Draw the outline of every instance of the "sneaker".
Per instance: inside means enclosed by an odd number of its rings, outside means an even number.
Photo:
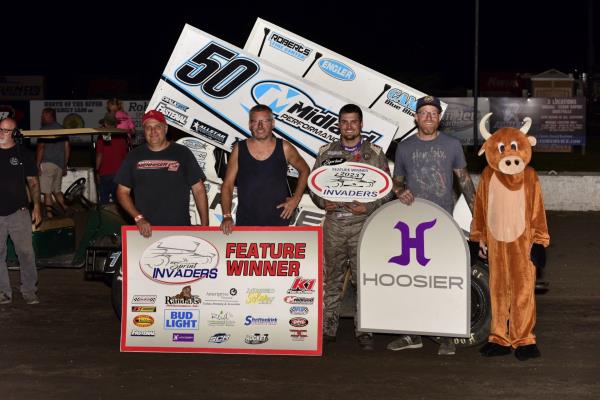
[[[11,297],[7,294],[3,292],[0,292],[0,304],[10,304],[12,301]]]
[[[440,346],[438,351],[438,355],[455,355],[456,353],[456,347],[454,341],[451,339],[442,339],[440,342]]]
[[[482,356],[487,357],[494,357],[507,355],[511,353],[511,347],[509,346],[503,346],[496,343],[492,343],[488,345],[485,345],[480,351]]]
[[[367,334],[363,334],[357,337],[358,343],[360,348],[367,351],[371,351],[374,350],[374,339],[372,335]]]
[[[520,361],[525,361],[531,358],[537,358],[541,356],[541,354],[536,344],[526,345],[517,347],[515,351],[515,357]]]
[[[36,294],[23,294],[23,297],[26,303],[27,304],[31,305],[40,303],[39,299]]]
[[[404,335],[388,344],[387,347],[388,350],[397,351],[407,349],[415,349],[423,347],[421,336],[415,335]]]

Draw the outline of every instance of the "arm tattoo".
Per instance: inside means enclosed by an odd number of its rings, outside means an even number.
[[[472,181],[468,172],[466,168],[458,169],[454,170],[454,172],[457,176],[459,185],[462,193],[465,197],[465,199],[472,213],[473,211],[474,202],[475,196],[475,189]]]
[[[40,189],[38,177],[33,176],[31,177],[27,176],[26,178],[30,193],[31,198],[34,204],[41,205]]]

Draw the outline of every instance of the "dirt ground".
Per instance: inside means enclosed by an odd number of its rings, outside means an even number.
[[[392,335],[376,335],[376,349],[372,352],[361,351],[354,342],[351,319],[343,320],[338,341],[325,347],[323,357],[305,357],[119,353],[119,323],[111,308],[109,287],[99,281],[83,281],[83,270],[44,269],[40,271],[40,305],[25,305],[16,288],[13,304],[0,306],[0,399],[98,399],[161,398],[269,399],[273,398],[316,399],[392,399],[600,399],[600,240],[600,213],[550,212],[548,216],[552,243],[549,249],[546,276],[551,285],[548,294],[538,296],[538,343],[543,357],[520,363],[513,355],[492,359],[481,358],[476,348],[460,349],[456,356],[442,357],[436,355],[438,345],[426,339],[423,349],[392,352],[385,349]],[[13,285],[18,283],[18,273],[10,272]]]

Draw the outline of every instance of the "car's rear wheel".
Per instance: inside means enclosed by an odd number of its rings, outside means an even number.
[[[111,295],[112,305],[115,312],[120,321],[121,317],[122,309],[122,266],[120,262],[113,275],[113,279],[111,287]]]

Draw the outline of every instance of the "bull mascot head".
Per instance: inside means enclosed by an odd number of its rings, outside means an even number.
[[[532,136],[527,136],[527,133],[531,126],[532,120],[528,117],[524,118],[524,123],[521,129],[511,128],[501,128],[492,134],[486,129],[486,123],[493,113],[488,113],[481,120],[479,126],[480,133],[485,140],[478,154],[480,156],[485,152],[487,163],[494,170],[507,175],[517,175],[524,171],[526,165],[530,162],[532,153],[532,146],[535,146],[537,140]]]

